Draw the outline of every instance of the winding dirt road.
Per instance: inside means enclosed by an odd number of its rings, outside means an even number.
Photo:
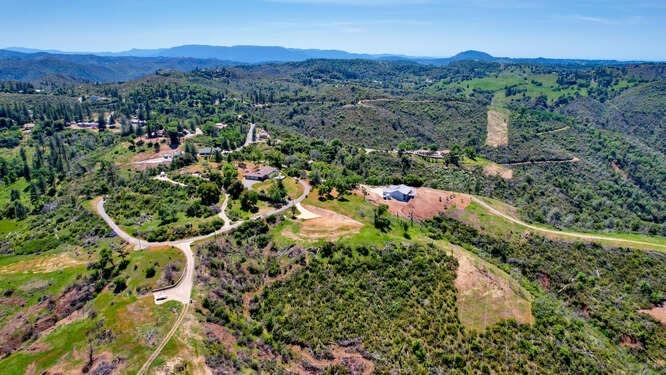
[[[471,197],[473,201],[481,206],[492,214],[503,218],[511,222],[538,232],[551,234],[559,236],[578,238],[591,241],[598,240],[631,244],[652,247],[662,251],[666,250],[666,245],[650,242],[595,235],[590,234],[553,230],[532,225],[498,210],[480,198],[472,195]]]

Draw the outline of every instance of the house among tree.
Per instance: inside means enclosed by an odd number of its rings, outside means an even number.
[[[278,173],[278,169],[272,167],[264,166],[246,174],[245,178],[249,180],[263,181],[274,176]]]
[[[404,202],[408,202],[410,200],[415,197],[415,190],[409,186],[403,185],[391,185],[383,190],[383,199],[393,199]]]
[[[217,147],[213,148],[214,147],[202,147],[204,148],[200,148],[197,153],[198,153],[199,156],[203,156],[205,157],[213,155],[216,151],[217,152],[221,151],[221,149]]]

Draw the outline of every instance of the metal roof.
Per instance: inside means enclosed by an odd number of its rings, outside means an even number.
[[[399,185],[392,185],[384,189],[384,193],[385,193],[389,194],[397,191],[405,195],[410,195],[414,193],[414,190],[410,187],[403,184]]]

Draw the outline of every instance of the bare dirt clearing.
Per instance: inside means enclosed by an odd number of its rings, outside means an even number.
[[[495,176],[500,177],[506,180],[509,180],[513,178],[513,170],[505,166],[496,163],[492,163],[487,165],[483,167],[483,173],[487,176]]]
[[[514,319],[521,324],[531,324],[535,321],[531,311],[531,303],[525,296],[529,294],[518,285],[510,282],[508,275],[502,275],[503,272],[461,248],[451,245],[452,255],[457,259],[459,264],[456,274],[455,285],[458,292],[458,313],[461,323],[470,329],[483,330],[503,320]]]
[[[297,240],[304,239],[315,240],[319,239],[334,240],[347,235],[357,233],[363,225],[363,224],[347,216],[339,214],[335,212],[309,205],[302,205],[306,210],[313,214],[318,215],[316,218],[305,220],[300,223],[300,232],[294,233],[291,229],[287,228],[283,233],[286,237]]]
[[[509,142],[508,135],[509,118],[508,114],[502,112],[494,109],[489,109],[487,113],[487,132],[486,145],[497,148],[503,146],[507,146]]]
[[[661,305],[662,306],[657,306],[651,309],[638,310],[641,313],[647,314],[651,316],[655,319],[659,321],[662,325],[666,325],[666,302]]]
[[[470,204],[471,200],[469,195],[427,188],[415,188],[415,197],[408,202],[403,202],[391,199],[389,200],[384,200],[381,195],[381,189],[364,187],[367,193],[366,199],[375,204],[385,204],[389,207],[389,211],[393,214],[407,219],[422,220],[431,218],[450,209],[464,209]]]
[[[134,169],[143,170],[153,166],[166,163],[171,163],[174,154],[181,152],[181,147],[176,148],[172,148],[164,142],[160,144],[159,152],[150,151],[139,153],[132,158],[131,165]]]

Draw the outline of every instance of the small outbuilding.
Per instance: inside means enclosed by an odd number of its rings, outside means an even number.
[[[404,202],[408,202],[410,200],[415,197],[415,190],[409,186],[403,185],[391,185],[383,190],[383,199],[393,199]]]

